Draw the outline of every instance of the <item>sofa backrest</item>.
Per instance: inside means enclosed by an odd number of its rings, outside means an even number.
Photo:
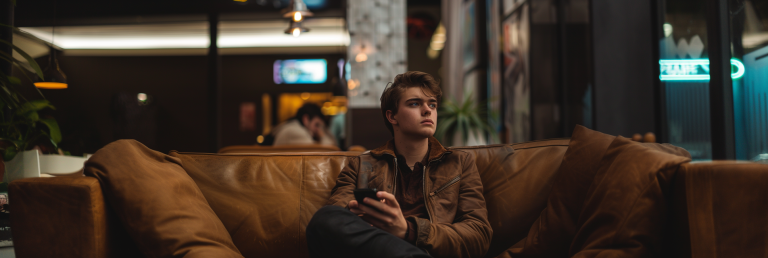
[[[245,257],[308,257],[305,236],[305,229],[314,212],[324,205],[335,183],[336,178],[349,159],[357,158],[358,152],[316,152],[312,153],[258,154],[216,154],[172,153],[182,159],[184,168],[199,186],[209,203],[232,236],[234,243]],[[544,207],[556,173],[568,144],[568,139],[531,142],[511,145],[495,145],[458,148],[474,153],[483,182],[489,218],[495,233],[489,254],[501,252],[527,235],[528,230]]]
[[[492,257],[502,252],[520,240],[526,237],[531,226],[546,206],[547,198],[552,188],[555,176],[569,143],[569,139],[557,139],[553,140],[536,141],[509,145],[496,145],[472,147],[460,147],[459,149],[474,152],[478,169],[482,179],[490,223],[493,229],[492,243],[489,249],[487,257]]]

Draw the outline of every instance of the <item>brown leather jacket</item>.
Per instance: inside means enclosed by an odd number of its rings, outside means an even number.
[[[458,150],[446,150],[435,138],[430,137],[430,148],[428,160],[424,172],[424,199],[429,219],[416,218],[417,234],[416,246],[436,257],[482,257],[486,252],[491,242],[492,230],[488,220],[482,184],[475,162],[475,157],[466,152]],[[349,201],[354,200],[353,190],[357,187],[358,172],[363,168],[370,169],[368,187],[389,192],[394,194],[396,190],[397,159],[394,152],[394,143],[391,139],[385,146],[361,154],[358,158],[352,158],[342,170],[332,191],[328,204],[347,207]]]

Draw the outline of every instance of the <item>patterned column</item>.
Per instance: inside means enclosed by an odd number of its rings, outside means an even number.
[[[384,88],[396,75],[407,71],[406,20],[406,0],[356,0],[347,2],[348,7],[347,21],[351,41],[347,51],[350,65],[350,79],[348,83],[348,96],[350,108],[377,108],[381,105],[379,99]]]

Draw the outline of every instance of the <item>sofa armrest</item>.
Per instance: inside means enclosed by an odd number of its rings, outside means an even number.
[[[684,196],[685,204],[677,208],[684,208],[689,236],[686,240],[690,240],[690,257],[764,257],[768,252],[765,248],[768,242],[768,194],[768,165],[749,162],[727,161],[715,161],[713,162],[695,162],[681,166],[676,179],[675,195]],[[673,214],[672,221],[676,220]]]
[[[107,206],[98,180],[91,177],[75,176],[40,178],[30,178],[15,180],[9,186],[9,194],[11,229],[16,257],[112,257],[141,256],[136,250],[135,245]]]

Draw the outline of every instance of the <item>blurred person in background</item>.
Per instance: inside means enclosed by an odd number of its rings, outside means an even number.
[[[318,105],[311,103],[305,103],[297,112],[296,116],[279,125],[273,131],[274,141],[273,146],[286,145],[305,145],[309,144],[336,145],[336,141],[330,133],[326,132],[326,124],[325,116],[322,114],[321,109]]]

